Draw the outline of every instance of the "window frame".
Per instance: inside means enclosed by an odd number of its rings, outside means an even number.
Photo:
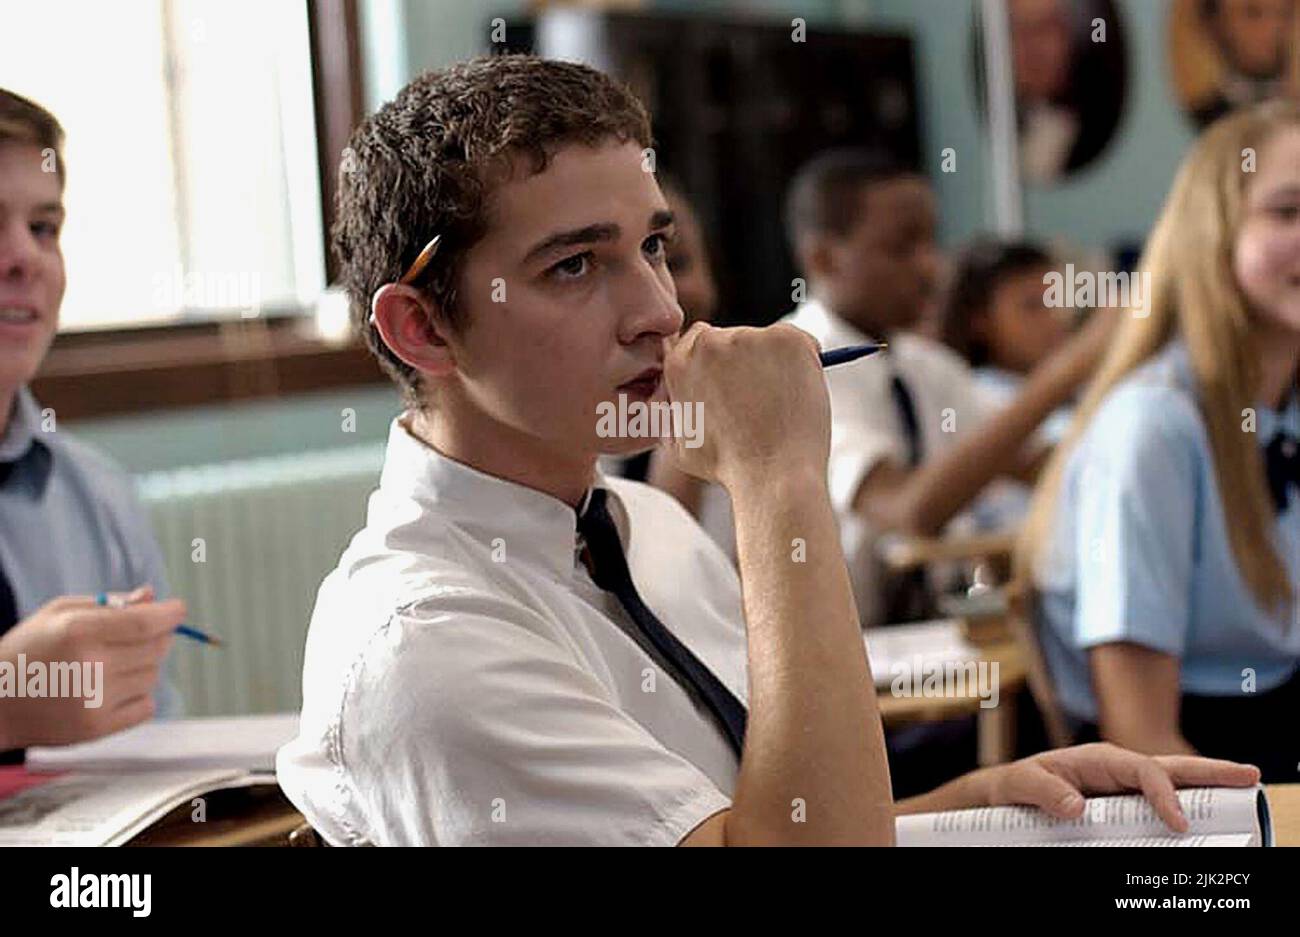
[[[272,313],[255,319],[155,324],[59,333],[30,387],[43,407],[51,407],[60,418],[72,420],[264,398],[387,381],[371,354],[354,337],[343,344],[316,337],[311,316]],[[362,50],[357,0],[303,0],[307,3],[313,89],[327,284],[337,281],[337,263],[328,246],[337,190],[337,168],[349,136],[364,114]]]

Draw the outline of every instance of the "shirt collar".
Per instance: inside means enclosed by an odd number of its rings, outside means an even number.
[[[32,447],[38,442],[39,412],[35,401],[27,387],[18,388],[13,400],[11,413],[4,435],[0,439],[0,461],[9,462],[16,462],[24,458]]]
[[[1293,388],[1287,402],[1279,409],[1264,403],[1257,403],[1255,407],[1256,422],[1255,430],[1260,447],[1266,447],[1278,432],[1284,432],[1290,435],[1300,437],[1300,393]],[[1198,387],[1189,351],[1182,340],[1174,339],[1160,356],[1160,362],[1171,370],[1173,382],[1195,394]]]
[[[876,342],[880,338],[869,335],[836,313],[820,300],[808,299],[798,306],[795,314],[801,318],[806,331],[818,338],[823,350],[846,346]],[[899,375],[899,361],[909,356],[924,339],[904,329],[897,329],[885,336],[889,347],[877,358],[889,364],[887,368],[859,368],[851,373],[862,375],[863,380],[871,379],[866,375]]]
[[[0,440],[0,462],[14,463],[15,475],[22,469],[28,469],[34,473],[32,481],[38,492],[43,488],[51,467],[51,447],[40,427],[41,415],[37,402],[25,385],[15,395],[9,420],[3,436]]]
[[[433,514],[464,531],[491,550],[499,546],[511,563],[534,563],[563,581],[573,576],[578,547],[577,513],[573,507],[549,494],[483,472],[440,453],[411,434],[399,416],[391,426],[379,491],[393,499],[415,501],[421,515]],[[611,490],[610,505],[616,524],[625,532],[628,521],[625,509],[598,468],[593,473],[592,486]],[[589,502],[590,489],[583,499],[582,508]]]
[[[808,323],[807,331],[823,339],[823,348],[866,343],[874,340],[832,310],[818,299],[808,299],[797,308],[796,314]]]

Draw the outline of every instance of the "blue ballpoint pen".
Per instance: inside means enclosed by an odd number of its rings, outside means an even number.
[[[217,638],[185,624],[181,624],[174,629],[176,634],[183,636],[202,643],[218,647],[223,646],[223,642]],[[96,603],[101,606],[109,606],[109,598],[107,592],[101,592],[96,597]]]
[[[887,348],[886,342],[857,345],[852,345],[820,352],[819,356],[822,367],[825,368],[853,361],[876,353]]]

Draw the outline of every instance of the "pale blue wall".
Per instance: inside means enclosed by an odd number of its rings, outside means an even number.
[[[69,422],[66,427],[80,439],[99,448],[127,470],[136,473],[209,463],[331,448],[386,438],[389,424],[400,408],[400,398],[395,388],[384,384],[320,394],[305,394],[276,400],[136,414],[128,417]],[[355,411],[355,431],[344,431],[345,407]]]
[[[958,0],[658,0],[658,8],[790,19],[799,15],[815,26],[877,27],[911,34],[916,41],[922,107],[922,145],[943,207],[941,239],[951,246],[988,225],[987,171],[969,64],[974,3]],[[1130,83],[1126,108],[1116,140],[1098,161],[1060,186],[1025,193],[1028,231],[1046,237],[1066,237],[1084,246],[1106,247],[1141,238],[1153,221],[1180,159],[1192,139],[1191,129],[1173,102],[1164,50],[1168,0],[1116,0],[1127,40]],[[380,439],[399,405],[396,391],[376,387],[276,401],[80,423],[70,427],[136,472],[219,459],[252,457]],[[368,57],[367,100],[373,109],[418,71],[479,54],[486,48],[490,17],[519,13],[523,0],[370,0],[362,5]],[[939,154],[946,146],[958,151],[958,172],[938,172]],[[341,408],[357,409],[357,433],[345,434],[339,430]]]
[[[922,143],[943,210],[940,237],[951,246],[989,225],[991,209],[987,164],[971,74],[971,35],[975,0],[652,0],[647,7],[681,12],[760,17],[778,22],[802,16],[810,26],[878,27],[911,35],[916,42],[922,106]],[[1025,216],[1028,233],[1048,238],[1065,237],[1084,247],[1107,247],[1141,238],[1152,224],[1179,161],[1192,139],[1191,127],[1173,102],[1164,47],[1170,0],[1115,0],[1128,51],[1129,90],[1121,125],[1111,146],[1090,166],[1054,189],[1026,191]],[[370,43],[396,50],[370,71],[367,98],[374,107],[397,91],[399,77],[482,53],[486,47],[487,23],[492,16],[518,13],[525,5],[519,0],[377,0],[397,14],[370,17]],[[940,152],[950,146],[958,155],[957,173],[939,173]],[[376,28],[391,29],[394,22],[400,22],[404,41],[376,37]]]

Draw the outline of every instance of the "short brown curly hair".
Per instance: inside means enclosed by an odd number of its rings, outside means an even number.
[[[456,290],[464,254],[486,233],[485,206],[491,183],[490,170],[517,156],[526,157],[534,174],[543,171],[558,148],[571,143],[596,145],[608,139],[652,146],[650,122],[642,103],[624,85],[588,66],[521,55],[482,58],[421,74],[354,131],[342,156],[333,241],[354,323],[372,352],[413,403],[419,404],[420,375],[387,347],[369,319],[371,298],[382,285],[399,280],[434,233],[443,236],[437,256],[418,282],[434,300],[450,328],[464,325]]]

